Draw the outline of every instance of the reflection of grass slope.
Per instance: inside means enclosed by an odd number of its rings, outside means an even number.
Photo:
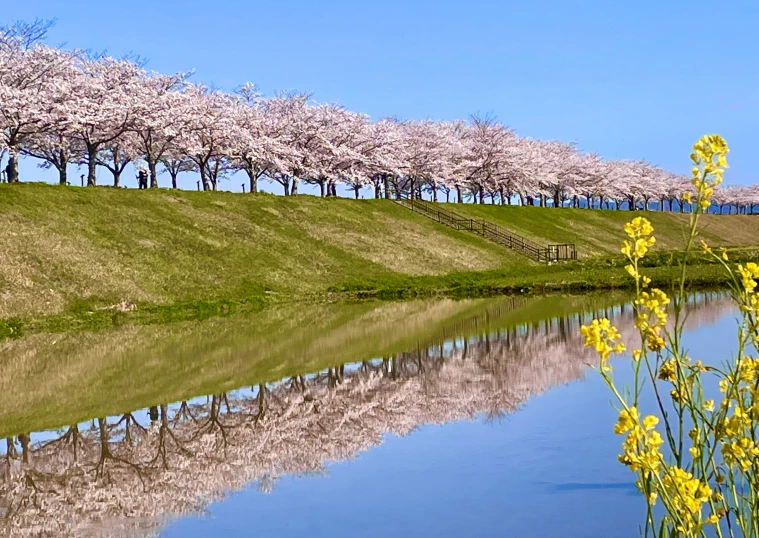
[[[576,243],[581,257],[600,255],[619,254],[618,246],[625,237],[622,225],[635,216],[643,215],[653,223],[657,240],[656,249],[679,249],[684,245],[684,232],[690,215],[677,213],[652,211],[646,212],[615,211],[609,210],[564,209],[464,204],[445,204],[444,207],[470,218],[484,219],[497,224],[542,244],[553,243]],[[701,237],[713,246],[759,246],[759,216],[702,215],[700,222]]]
[[[111,415],[153,405],[280,379],[287,376],[311,372],[339,364],[389,355],[456,336],[465,336],[562,315],[614,302],[614,297],[553,297],[534,298],[514,297],[497,299],[420,301],[404,303],[359,302],[348,304],[274,308],[254,315],[215,319],[200,323],[183,322],[170,325],[131,327],[95,333],[41,334],[0,342],[0,393],[7,395],[0,410],[0,436],[57,427],[98,416]]]

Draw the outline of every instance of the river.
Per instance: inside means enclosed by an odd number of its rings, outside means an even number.
[[[597,294],[585,296],[512,297],[279,306],[256,314],[148,327],[120,326],[107,331],[33,335],[0,343],[0,536],[159,536],[164,538],[249,536],[312,537],[462,536],[635,537],[645,510],[630,472],[616,461],[620,440],[611,431],[617,415],[599,375],[587,366],[596,360],[578,336],[579,326],[598,316],[610,317],[633,344],[632,313],[625,295]],[[694,360],[720,356],[734,331],[735,309],[721,294],[698,294],[690,299],[686,340]],[[619,380],[626,379],[629,358],[621,357],[613,362]]]

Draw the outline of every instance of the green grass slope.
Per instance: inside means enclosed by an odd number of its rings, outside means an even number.
[[[618,254],[621,241],[626,238],[622,226],[636,216],[643,215],[652,222],[657,240],[656,249],[681,249],[684,244],[684,235],[688,224],[689,214],[653,211],[639,212],[625,211],[503,206],[497,205],[454,204],[438,204],[444,208],[470,218],[487,220],[542,244],[555,243],[575,243],[581,258]],[[759,246],[759,215],[702,215],[699,226],[701,238],[712,246],[731,247]]]
[[[85,189],[37,184],[0,185],[0,220],[4,225],[0,238],[0,317],[52,314],[73,308],[81,298],[96,298],[93,303],[112,304],[122,300],[164,303],[264,294],[265,289],[275,294],[300,295],[327,290],[329,286],[360,277],[443,274],[452,271],[478,271],[527,262],[518,255],[470,234],[448,229],[388,201],[325,199],[308,196],[288,197],[153,190],[144,191],[106,188]]]
[[[81,319],[96,319],[98,308],[124,300],[144,305],[173,305],[205,301],[321,296],[328,290],[353,292],[369,289],[474,289],[484,279],[521,285],[544,281],[552,284],[586,279],[579,268],[546,268],[469,232],[453,230],[389,201],[176,191],[62,187],[40,184],[0,185],[0,319],[74,315]],[[490,220],[540,242],[576,242],[582,257],[617,254],[622,225],[632,214],[625,212],[462,205],[449,205],[453,209],[468,216]],[[704,238],[714,245],[749,246],[759,244],[759,217],[706,216]],[[655,227],[659,249],[680,247],[686,215],[647,212]],[[595,279],[625,278],[620,268],[619,275],[595,275]]]

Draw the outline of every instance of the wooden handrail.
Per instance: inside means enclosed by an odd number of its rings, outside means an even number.
[[[427,201],[415,199],[402,195],[394,200],[398,204],[458,230],[471,231],[488,239],[525,255],[537,261],[546,263],[576,260],[577,256],[575,245],[570,243],[562,244],[550,244],[546,246],[542,246],[532,241],[493,223],[480,219],[471,219]]]

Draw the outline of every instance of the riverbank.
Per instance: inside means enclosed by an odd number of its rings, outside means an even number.
[[[452,273],[440,276],[412,276],[356,281],[332,287],[323,293],[285,296],[272,293],[255,294],[213,299],[161,304],[147,302],[127,303],[129,309],[121,310],[117,304],[106,307],[94,307],[95,301],[78,301],[63,313],[0,319],[0,340],[38,333],[57,333],[73,331],[105,329],[121,325],[147,325],[199,320],[245,313],[257,313],[277,306],[302,304],[307,305],[372,299],[391,300],[438,297],[468,298],[507,295],[544,295],[554,293],[579,293],[610,290],[630,290],[635,284],[622,267],[622,259],[597,259],[556,266],[518,267],[493,271]],[[721,265],[705,263],[697,258],[701,262],[688,267],[686,281],[689,290],[710,290],[726,288],[730,281]],[[651,285],[667,290],[672,289],[679,278],[680,268],[675,265],[647,267],[644,273],[652,279]],[[758,259],[754,251],[745,252],[733,250],[733,255],[738,259]]]
[[[449,206],[461,213],[484,216],[543,244],[577,241],[580,261],[546,267],[469,232],[453,230],[388,201],[221,193],[62,187],[40,184],[0,185],[0,217],[6,225],[0,241],[0,338],[42,332],[100,328],[122,323],[147,324],[204,318],[242,311],[258,311],[279,303],[336,301],[372,297],[386,299],[436,296],[480,296],[626,288],[632,285],[617,250],[623,236],[622,223],[631,216],[627,212],[540,208]],[[759,217],[710,215],[705,217],[702,236],[714,246],[728,247],[743,259],[755,259],[755,251],[748,249],[759,235]],[[646,212],[656,230],[658,249],[679,246],[687,214]],[[678,275],[675,258],[664,250],[653,256],[649,274],[656,285],[666,288]],[[719,266],[700,263],[689,271],[689,286],[696,288],[720,286],[727,282]]]

